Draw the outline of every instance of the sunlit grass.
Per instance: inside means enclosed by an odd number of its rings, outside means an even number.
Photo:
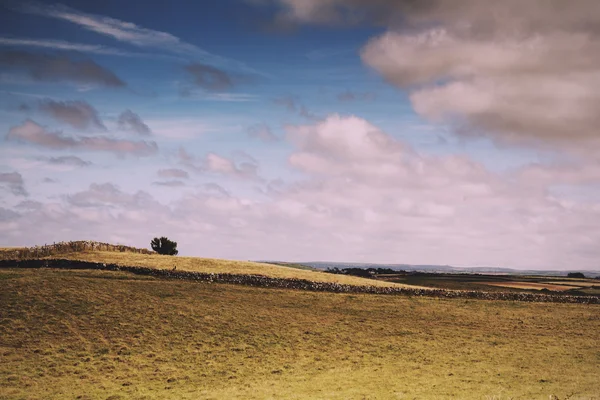
[[[103,263],[112,263],[125,266],[138,266],[172,270],[175,266],[177,270],[213,273],[253,274],[279,278],[292,278],[305,279],[318,282],[332,282],[344,284],[359,285],[414,287],[407,285],[357,277],[331,274],[320,271],[305,270],[270,264],[245,261],[236,261],[194,257],[164,256],[155,254],[149,255],[124,252],[82,252],[61,255],[60,258]]]
[[[330,399],[495,398],[548,399],[550,395],[588,400],[599,394],[598,369],[600,362],[600,307],[595,305],[547,304],[320,293],[166,280],[109,271],[21,270],[0,270],[0,398],[78,399],[252,399],[307,398]]]

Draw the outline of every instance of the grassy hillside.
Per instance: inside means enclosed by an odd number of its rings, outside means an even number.
[[[264,399],[273,398],[382,399],[442,398],[479,399],[548,399],[550,395],[574,399],[590,399],[598,396],[598,366],[600,362],[600,307],[596,305],[552,304],[433,299],[390,296],[331,294],[166,280],[117,272],[0,269],[0,399],[52,399]]]
[[[95,252],[79,252],[64,254],[59,257],[65,259],[105,263],[112,263],[125,266],[139,266],[163,269],[173,269],[174,265],[178,270],[214,273],[254,274],[280,278],[292,278],[305,279],[320,282],[333,282],[354,285],[395,286],[409,286],[403,284],[380,281],[350,276],[329,274],[319,271],[306,270],[271,264],[241,261],[234,261],[193,257],[181,257],[163,256],[155,254],[141,254],[125,252]]]
[[[455,290],[473,290],[490,292],[495,291],[508,292],[512,291],[525,292],[538,292],[543,289],[549,289],[553,294],[582,295],[600,295],[600,280],[588,278],[575,278],[519,275],[493,275],[477,274],[413,273],[382,274],[374,276],[380,280],[411,285],[418,285],[433,288],[439,288]]]

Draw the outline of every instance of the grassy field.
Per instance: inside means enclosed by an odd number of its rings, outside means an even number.
[[[124,252],[78,252],[61,255],[59,258],[104,263],[112,263],[125,266],[138,266],[165,269],[172,269],[175,265],[178,270],[212,273],[256,274],[279,278],[292,278],[305,279],[318,282],[333,282],[354,285],[397,286],[408,286],[401,283],[386,282],[350,276],[329,274],[321,271],[307,270],[291,267],[263,263],[240,261],[234,261],[193,257],[181,257],[163,256],[155,254],[148,255]]]
[[[330,294],[166,280],[107,271],[28,270],[0,269],[0,398],[5,399],[255,399],[448,399],[548,399],[552,394],[561,399],[590,399],[600,397],[600,306],[413,298],[394,296]]]
[[[530,290],[539,290],[546,289],[552,291],[565,291],[574,289],[572,286],[552,284],[547,283],[529,282],[517,281],[510,282],[486,282],[485,285],[495,286],[505,288],[510,288]],[[577,287],[578,289],[581,287]]]
[[[600,295],[600,279],[587,279],[541,276],[507,275],[465,274],[403,273],[396,274],[382,274],[376,276],[378,280],[410,285],[417,285],[435,288],[457,290],[498,291],[538,292],[543,289],[547,289],[556,293],[583,295]]]

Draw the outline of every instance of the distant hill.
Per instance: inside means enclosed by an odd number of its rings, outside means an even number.
[[[522,275],[549,276],[567,276],[568,273],[574,271],[548,270],[524,270],[502,267],[457,267],[446,265],[424,265],[402,264],[384,264],[370,263],[328,262],[313,261],[309,262],[300,262],[294,263],[321,270],[325,270],[329,268],[389,268],[395,270],[415,271],[419,272],[442,273],[470,273],[493,274]],[[581,270],[577,269],[576,272],[581,272],[587,277],[600,277],[600,270]]]

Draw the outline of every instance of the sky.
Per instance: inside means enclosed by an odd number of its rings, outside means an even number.
[[[600,2],[593,0],[532,0],[434,0],[423,2],[404,0],[338,0],[92,1],[36,2],[1,0],[0,13],[0,246],[29,246],[71,240],[94,240],[149,248],[151,238],[164,235],[177,242],[180,255],[250,260],[325,261],[424,264],[575,270],[600,268]]]

